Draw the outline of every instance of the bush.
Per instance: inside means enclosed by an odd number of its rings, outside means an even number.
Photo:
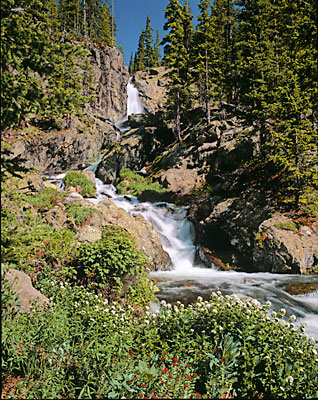
[[[270,305],[261,306],[257,301],[243,302],[236,297],[213,294],[210,300],[203,302],[200,297],[195,304],[186,307],[179,303],[175,306],[162,302],[160,310],[153,314],[147,310],[137,316],[133,306],[124,307],[117,303],[111,303],[83,287],[51,281],[44,284],[42,290],[45,295],[52,298],[53,303],[44,313],[35,307],[33,313],[16,315],[12,301],[6,301],[4,307],[2,346],[4,383],[9,376],[20,377],[12,391],[11,398],[18,398],[22,395],[26,398],[153,398],[157,397],[184,398],[209,398],[224,397],[279,399],[314,398],[318,396],[318,355],[318,346],[304,335],[302,327],[296,329],[291,322],[282,321],[284,310],[277,314],[268,315]]]
[[[80,206],[72,204],[68,204],[66,208],[68,217],[73,217],[76,225],[81,226],[83,223],[85,221],[91,216],[95,213],[98,213],[95,209],[87,207]]]
[[[67,187],[70,186],[74,187],[79,186],[81,186],[81,195],[85,197],[94,197],[96,194],[96,190],[94,185],[92,181],[91,181],[84,175],[78,172],[75,172],[69,171],[63,179],[63,181]]]
[[[103,231],[101,240],[91,244],[84,244],[79,247],[78,255],[74,260],[73,264],[77,271],[76,278],[89,288],[93,289],[106,291],[108,295],[118,290],[122,289],[122,278],[127,275],[133,276],[142,274],[149,263],[143,252],[138,250],[133,239],[129,233],[122,228],[115,226],[108,226]]]
[[[62,201],[66,194],[57,190],[49,187],[46,187],[39,192],[29,195],[25,197],[27,202],[35,207],[35,208],[41,210],[39,211],[44,211],[45,209],[49,209],[56,205],[57,203]]]
[[[169,191],[164,188],[157,182],[152,182],[151,178],[146,178],[139,175],[133,172],[129,169],[123,169],[120,173],[120,177],[117,181],[117,191],[121,194],[129,194],[138,196],[139,195],[146,191],[150,191],[155,192],[159,194],[164,193]]]

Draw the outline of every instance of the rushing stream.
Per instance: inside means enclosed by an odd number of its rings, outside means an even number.
[[[89,200],[96,204],[105,199],[109,198],[117,205],[133,215],[142,214],[147,221],[157,230],[161,238],[163,248],[169,253],[172,263],[171,271],[150,272],[150,277],[157,280],[157,286],[160,290],[156,295],[160,299],[173,303],[179,300],[185,303],[191,302],[200,296],[207,300],[214,291],[220,291],[225,295],[235,294],[242,298],[252,297],[263,303],[270,300],[273,310],[286,309],[286,316],[296,315],[298,323],[303,322],[307,323],[306,333],[310,336],[318,338],[318,290],[304,295],[291,295],[286,291],[292,286],[307,286],[318,283],[318,276],[313,276],[261,273],[248,273],[232,271],[221,271],[204,267],[195,263],[194,230],[192,224],[186,219],[187,207],[177,208],[174,204],[164,203],[142,203],[132,196],[117,195],[115,188],[111,185],[106,185],[100,180],[96,178],[97,198]],[[129,81],[127,90],[128,96],[128,108],[127,117],[131,113],[142,113],[143,109],[138,96],[138,92]],[[52,177],[51,182],[57,183],[62,181],[63,175]],[[88,168],[95,171],[96,165]]]

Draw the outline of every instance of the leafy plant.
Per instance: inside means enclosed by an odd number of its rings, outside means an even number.
[[[95,209],[87,207],[75,205],[73,204],[68,204],[66,208],[68,217],[73,217],[76,225],[81,226],[84,221],[86,220],[95,213],[98,213]]]
[[[131,169],[125,168],[120,173],[120,177],[117,181],[117,191],[122,194],[130,194],[138,196],[139,195],[146,191],[151,191],[159,193],[164,193],[169,191],[161,186],[158,182],[154,182],[149,178],[144,177],[137,174],[130,170]]]
[[[149,262],[143,253],[137,249],[133,239],[129,233],[122,228],[115,226],[108,226],[103,231],[101,240],[91,244],[84,244],[80,246],[78,255],[74,260],[74,265],[77,270],[77,278],[90,288],[104,290],[109,294],[123,288],[122,279],[125,275],[132,276],[141,274],[149,264]]]
[[[89,180],[86,176],[78,172],[69,171],[63,179],[64,184],[65,183],[66,187],[70,186],[75,187],[80,186],[81,188],[81,192],[80,190],[81,195],[85,196],[86,197],[91,197],[95,196],[96,192],[95,186],[94,186],[93,182]]]

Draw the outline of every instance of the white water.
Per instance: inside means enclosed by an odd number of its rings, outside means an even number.
[[[172,263],[172,271],[151,272],[150,277],[158,280],[157,286],[160,290],[158,297],[172,302],[185,300],[190,301],[195,300],[198,295],[207,299],[214,291],[220,290],[224,295],[234,293],[240,297],[250,297],[255,298],[264,303],[269,300],[272,304],[272,309],[277,311],[281,308],[286,308],[288,317],[293,314],[297,316],[298,323],[307,321],[308,325],[306,332],[309,336],[318,337],[318,291],[307,295],[290,295],[283,289],[286,285],[298,283],[311,283],[318,282],[318,276],[309,276],[263,273],[247,273],[232,271],[221,271],[214,269],[205,268],[201,265],[195,264],[194,257],[195,253],[193,225],[186,219],[186,207],[178,208],[174,204],[164,203],[140,203],[135,196],[117,195],[115,189],[112,185],[104,185],[102,181],[96,178],[97,190],[97,199],[89,199],[96,204],[103,199],[110,198],[117,205],[133,215],[142,214],[147,221],[156,229],[161,238],[163,248],[169,253]]]
[[[172,265],[171,271],[150,272],[150,277],[158,280],[157,285],[161,291],[157,294],[159,299],[164,299],[168,302],[174,302],[178,300],[186,302],[191,302],[199,296],[208,299],[213,291],[220,291],[225,295],[235,294],[243,298],[249,297],[254,298],[263,303],[269,300],[272,304],[272,309],[277,311],[281,308],[285,308],[288,316],[293,314],[297,316],[297,323],[306,322],[308,325],[306,329],[307,335],[318,339],[318,291],[305,295],[290,295],[283,289],[290,284],[309,284],[318,282],[318,276],[313,276],[261,273],[247,273],[231,271],[219,271],[215,269],[209,269],[195,263],[194,231],[192,225],[186,218],[187,209],[185,207],[179,208],[172,204],[166,203],[140,203],[135,197],[117,195],[115,188],[111,185],[106,185],[100,180],[96,178],[97,198],[88,200],[96,204],[105,199],[110,198],[117,205],[133,215],[142,214],[147,221],[157,230],[161,238],[163,248],[170,254]],[[129,82],[127,87],[128,101],[128,107],[127,116],[133,113],[142,113],[143,109],[140,103],[137,89]],[[60,183],[65,173],[51,178],[50,182],[54,183],[62,190],[64,186]]]
[[[127,104],[127,117],[132,114],[142,114],[144,113],[144,109],[142,104],[140,100],[138,91],[134,86],[132,83],[132,79],[131,77],[127,86],[127,95],[128,99]]]

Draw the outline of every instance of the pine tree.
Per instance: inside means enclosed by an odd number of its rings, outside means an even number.
[[[140,71],[144,69],[145,67],[145,30],[142,30],[142,32],[139,39],[138,45],[138,49],[136,53],[134,66],[134,70],[136,71]]]
[[[144,41],[144,45],[145,59],[144,64],[146,68],[152,67],[154,63],[153,43],[153,39],[152,32],[153,30],[151,26],[149,15],[147,15],[146,26],[144,33],[145,31]]]
[[[160,66],[161,53],[160,46],[160,41],[159,32],[157,29],[156,34],[156,40],[154,44],[153,51],[153,66],[156,67]]]
[[[112,46],[113,45],[112,36],[112,26],[111,28],[112,20],[111,13],[109,7],[108,1],[106,2],[101,7],[101,11],[100,16],[98,20],[97,32],[96,39],[98,42],[108,46]]]
[[[171,81],[168,94],[168,110],[173,117],[175,126],[175,133],[177,140],[181,141],[181,124],[183,119],[186,115],[191,103],[191,96],[192,94],[190,86],[191,82],[190,65],[190,53],[191,39],[193,30],[192,21],[192,17],[188,5],[182,6],[178,0],[170,0],[165,12],[165,17],[167,21],[164,26],[165,31],[170,29],[168,34],[163,38],[162,44],[164,45],[164,63],[171,69],[169,74]]]
[[[231,100],[234,96],[233,82],[235,81],[234,70],[234,61],[237,57],[234,51],[236,28],[236,13],[233,0],[215,0],[212,7],[211,22],[211,29],[213,32],[214,42],[211,48],[213,60],[211,60],[211,65],[213,65],[213,80],[214,96],[218,98],[221,101]]]
[[[134,73],[134,60],[133,53],[131,53],[131,56],[129,66],[129,73],[131,77]]]
[[[80,0],[59,0],[58,5],[58,14],[60,23],[63,31],[71,32],[76,36],[80,34]]]
[[[57,5],[55,0],[45,0],[47,1],[43,1],[43,5],[47,8],[48,21],[50,24],[50,28],[51,34],[52,36],[56,35],[59,28],[59,24],[58,13]]]
[[[213,95],[212,87],[213,85],[213,65],[215,49],[216,45],[212,23],[211,13],[211,5],[210,0],[201,0],[199,4],[200,13],[198,17],[199,22],[195,34],[192,51],[193,67],[196,77],[196,82],[199,88],[201,98],[205,105],[207,123],[210,124],[211,117],[210,114],[210,102]]]
[[[76,65],[81,58],[85,62],[87,52],[79,46],[71,43],[54,42],[50,36],[47,9],[43,8],[43,3],[39,0],[4,0],[1,4],[2,26],[1,55],[1,84],[2,128],[7,129],[11,127],[24,126],[27,120],[31,115],[38,114],[45,118],[52,118],[79,111],[89,99],[81,94],[82,82],[79,69]],[[22,12],[14,10],[22,8]]]
[[[317,95],[317,53],[315,39],[317,32],[314,13],[314,5],[312,0],[304,1],[300,0],[279,2],[259,0],[253,2],[241,0],[239,17],[240,33],[238,47],[240,51],[240,102],[245,105],[249,116],[257,125],[261,134],[261,155],[265,162],[272,161],[281,171],[279,185],[287,200],[292,199],[294,205],[298,206],[307,187],[317,185],[317,172],[314,167],[317,163],[317,103],[315,99]]]

